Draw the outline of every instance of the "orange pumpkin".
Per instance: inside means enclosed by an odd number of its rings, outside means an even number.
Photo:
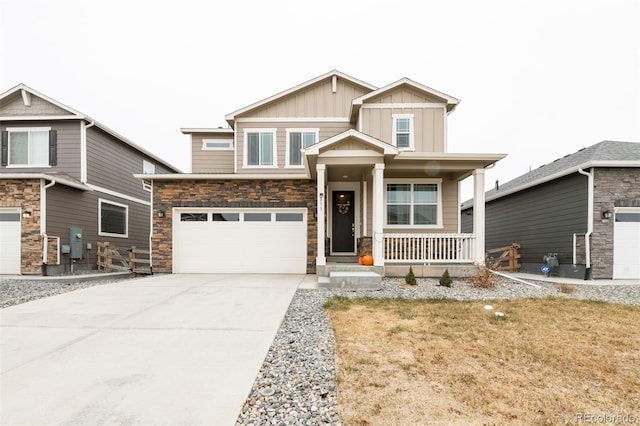
[[[358,258],[358,263],[361,265],[363,265],[363,258],[364,257],[360,256]]]
[[[366,255],[362,257],[362,264],[365,265],[373,265],[373,257],[370,255]]]

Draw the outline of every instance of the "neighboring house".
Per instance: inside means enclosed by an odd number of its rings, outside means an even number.
[[[389,270],[395,264],[424,266],[429,264],[468,265],[482,258],[484,239],[459,233],[459,181],[475,174],[475,192],[484,195],[484,169],[503,158],[503,154],[469,154],[447,153],[447,118],[459,103],[457,99],[406,78],[379,88],[335,70],[226,115],[229,128],[189,128],[180,130],[190,136],[192,174],[153,175],[154,201],[152,246],[154,271],[187,273],[226,272],[323,273],[329,261],[355,259],[357,254],[371,253],[376,268]]]
[[[602,141],[523,175],[486,193],[486,248],[502,247],[515,242],[521,245],[521,271],[542,273],[540,268],[545,264],[544,257],[551,253],[556,253],[560,265],[550,273],[569,277],[605,279],[640,279],[640,143],[608,141]],[[462,204],[463,231],[471,232],[474,202],[470,200]]]
[[[151,182],[133,178],[136,173],[175,173],[177,169],[91,118],[56,101],[24,85],[20,84],[0,95],[0,127],[2,138],[0,177],[0,274],[28,274],[55,273],[74,262],[77,269],[95,268],[97,242],[110,242],[115,246],[149,248],[149,223],[151,204]]]

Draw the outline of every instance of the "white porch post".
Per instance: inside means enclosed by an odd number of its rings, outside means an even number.
[[[473,214],[473,229],[475,236],[475,258],[474,260],[476,264],[484,265],[485,259],[485,175],[485,169],[477,169],[473,172],[474,180],[474,191]]]
[[[325,187],[325,180],[326,164],[316,164],[317,176],[317,209],[316,213],[317,223],[317,249],[316,266],[322,266],[326,265],[325,248],[325,219],[324,215],[325,211],[324,207]]]
[[[384,175],[384,164],[380,163],[376,163],[373,172],[373,188],[372,203],[373,207],[372,216],[372,247],[374,266],[384,266],[384,252],[383,248],[384,236],[383,230],[384,214],[384,187],[383,183]]]

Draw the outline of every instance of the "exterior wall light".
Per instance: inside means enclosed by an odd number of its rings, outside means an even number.
[[[164,218],[165,216],[165,210],[162,208],[158,210],[157,215],[158,218]]]
[[[610,210],[606,209],[602,211],[602,218],[605,220],[607,220],[611,218],[612,216],[612,212]]]
[[[31,218],[33,213],[32,209],[27,208],[27,209],[24,210],[22,214],[23,218],[28,219],[26,218]]]

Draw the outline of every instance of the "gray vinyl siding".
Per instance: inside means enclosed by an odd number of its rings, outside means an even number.
[[[76,120],[58,120],[54,121],[31,121],[27,122],[23,121],[4,121],[0,122],[0,130],[4,131],[8,128],[20,128],[49,127],[53,130],[57,130],[57,165],[49,167],[0,167],[3,173],[65,173],[74,178],[80,179],[80,121]]]
[[[148,201],[150,200],[150,192],[143,190],[141,180],[134,178],[134,174],[143,174],[143,158],[156,165],[156,173],[161,173],[158,162],[149,158],[126,144],[117,140],[99,129],[92,127],[87,130],[87,173],[88,183],[123,194]]]
[[[61,185],[57,185],[47,190],[47,225],[46,234],[50,237],[60,237],[60,245],[69,244],[69,227],[80,227],[83,233],[84,256],[88,257],[78,262],[95,267],[97,257],[97,242],[108,242],[119,247],[129,247],[134,246],[144,249],[148,249],[150,228],[149,224],[150,207],[124,199],[93,191],[83,191]],[[98,205],[99,199],[128,206],[128,238],[98,236]],[[93,247],[91,251],[86,250],[86,243],[91,243]],[[65,258],[61,255],[61,263]]]
[[[575,172],[574,174],[509,195],[486,203],[486,248],[491,249],[510,245],[515,242],[520,244],[521,263],[542,265],[544,255],[549,252],[558,252],[560,264],[571,264],[573,260],[573,233],[582,234],[587,233],[588,178]],[[473,219],[462,211],[463,232],[468,232]]]

